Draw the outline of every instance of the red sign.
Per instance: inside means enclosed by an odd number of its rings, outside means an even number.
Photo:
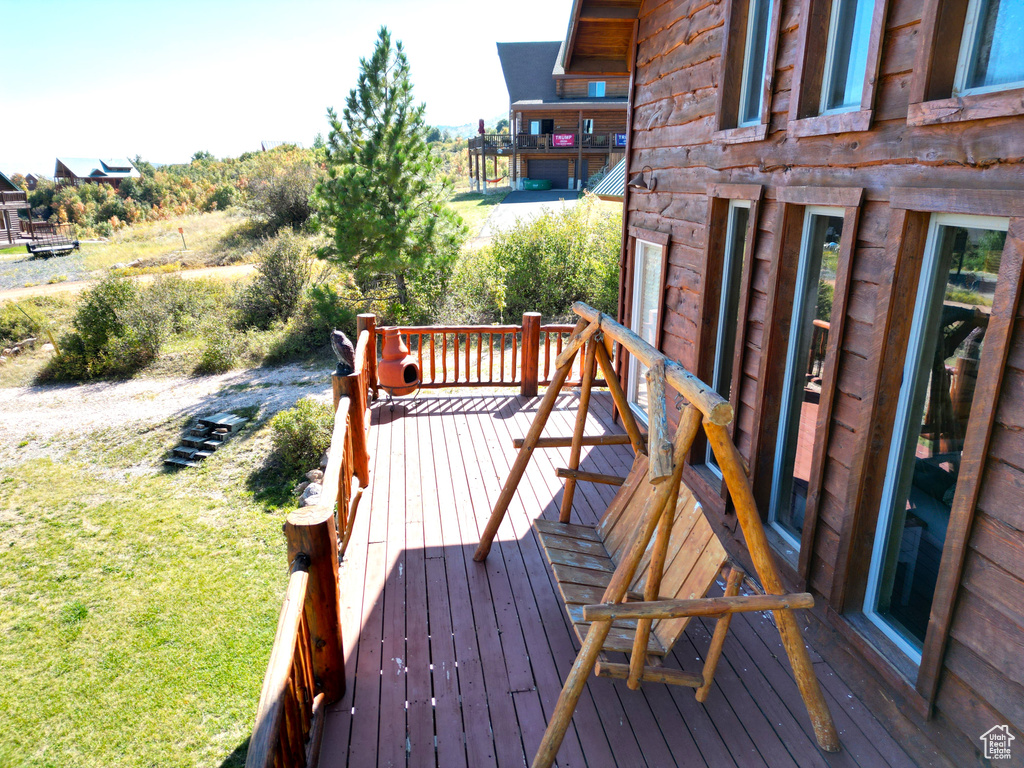
[[[179,234],[183,234],[183,229],[184,228],[180,227],[178,229]]]
[[[575,134],[569,133],[557,133],[553,135],[552,145],[556,147],[570,147],[574,146],[575,140]]]

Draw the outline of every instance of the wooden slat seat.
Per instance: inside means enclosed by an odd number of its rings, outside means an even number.
[[[564,604],[577,636],[582,644],[591,625],[583,619],[582,606],[600,603],[613,574],[630,542],[635,538],[643,509],[654,486],[647,482],[648,457],[640,453],[625,481],[596,527],[538,519],[533,524],[551,566]],[[683,486],[680,491],[659,594],[666,599],[690,599],[703,597],[711,586],[728,557],[691,493]],[[685,630],[689,617],[654,621],[646,652],[655,657],[664,657]],[[637,620],[619,619],[614,622],[602,650],[629,653],[632,649]],[[646,584],[650,554],[649,548],[630,586],[631,593],[642,595]]]

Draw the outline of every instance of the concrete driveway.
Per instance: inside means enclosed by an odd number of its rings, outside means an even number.
[[[544,210],[559,211],[575,205],[580,195],[580,192],[565,190],[553,190],[549,191],[511,191],[502,202],[494,208],[481,228],[478,239],[491,238],[494,234],[508,229],[515,225],[517,219],[528,219],[540,215]]]

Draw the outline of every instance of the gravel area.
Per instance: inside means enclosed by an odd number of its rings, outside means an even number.
[[[138,424],[158,423],[172,417],[187,416],[257,405],[261,406],[261,416],[292,406],[300,397],[311,396],[331,402],[330,370],[314,370],[296,365],[233,372],[209,377],[138,379],[121,382],[102,382],[73,385],[44,385],[0,389],[0,467],[25,459],[35,442],[19,450],[18,443],[27,437],[86,433],[99,429]],[[41,454],[53,452],[40,447]]]
[[[34,257],[30,254],[16,254],[0,256],[0,290],[23,287],[29,284],[47,284],[52,278],[64,277],[68,282],[88,277],[89,273],[85,266],[84,257],[81,251],[73,251],[70,255],[46,258]]]

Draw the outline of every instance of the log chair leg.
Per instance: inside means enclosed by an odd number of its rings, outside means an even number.
[[[596,335],[589,343],[585,351],[584,369],[577,415],[574,431],[569,462],[569,468],[576,471],[579,467],[585,426],[588,413],[595,368],[596,348],[602,343]],[[559,518],[562,523],[570,522],[573,498],[577,480],[573,478],[567,478],[564,489]]]
[[[636,422],[618,378],[604,345],[600,345],[597,350],[596,357],[616,407],[621,415],[624,428],[629,436],[634,450],[636,454],[646,453],[645,441]]]
[[[537,753],[532,764],[532,768],[551,768],[570,723],[579,698],[594,667],[611,627],[611,621],[600,621],[592,623],[582,647],[568,675],[546,729]]]
[[[696,692],[696,700],[703,703],[707,699],[720,658],[723,644],[729,628],[732,617],[732,613],[727,613],[717,620],[702,674],[704,683]],[[724,593],[726,597],[738,596],[744,573],[740,568],[733,566],[729,573]]]
[[[748,476],[744,470],[741,458],[729,435],[727,427],[717,425],[705,419],[705,431],[728,487],[748,549],[758,575],[767,593],[781,596],[784,592],[754,499]],[[778,629],[819,744],[824,751],[837,752],[841,747],[837,731],[811,662],[798,624],[792,609],[782,609],[774,612]]]
[[[525,471],[534,449],[541,435],[563,385],[571,370],[575,357],[575,353],[557,369],[541,403],[530,429],[512,467],[486,525],[483,535],[473,558],[476,562],[481,562],[487,558],[495,536]],[[577,323],[574,335],[582,332],[588,325],[582,320]]]

